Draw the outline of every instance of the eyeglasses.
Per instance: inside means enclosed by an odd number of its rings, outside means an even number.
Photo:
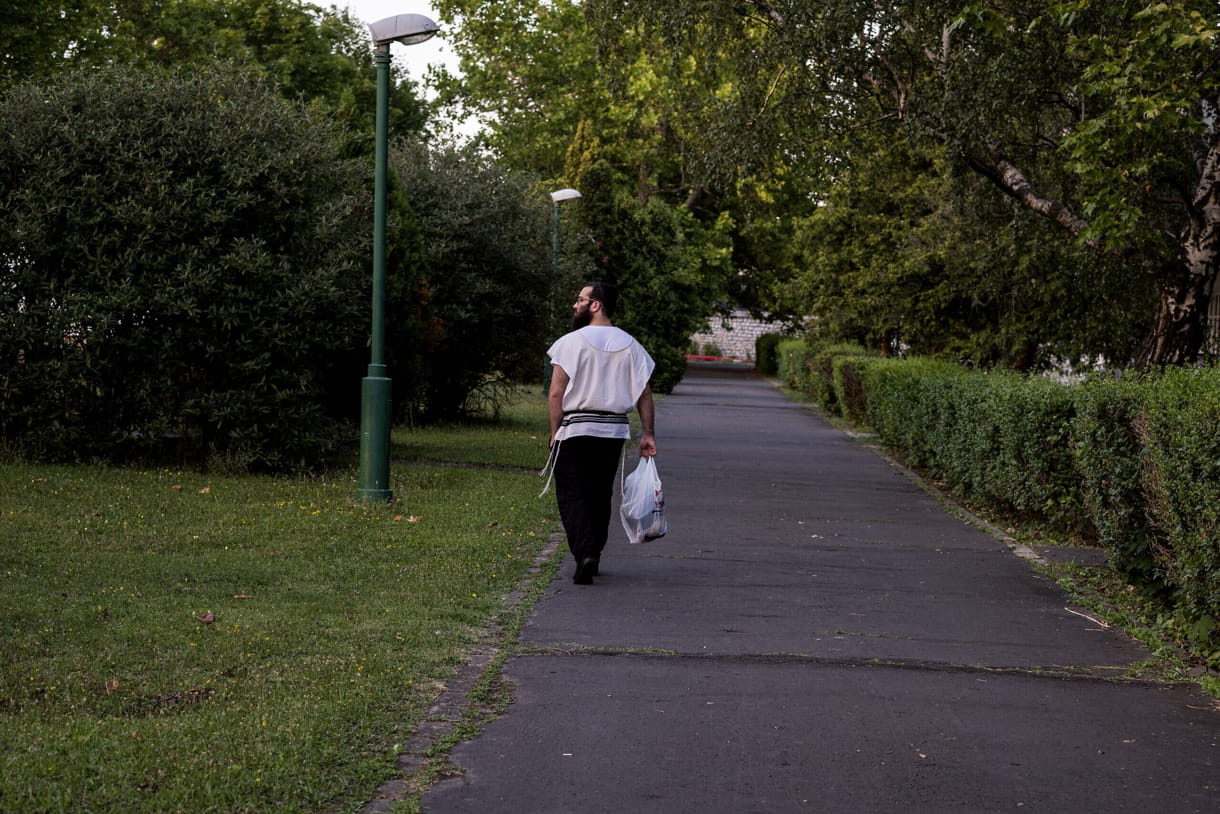
[[[599,302],[601,301],[596,299],[580,296],[576,297],[576,304],[578,305],[584,302]]]

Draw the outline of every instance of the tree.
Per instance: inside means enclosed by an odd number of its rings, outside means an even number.
[[[422,320],[422,345],[404,347],[397,340],[386,356],[393,355],[396,364],[417,366],[419,379],[404,383],[396,395],[400,420],[411,415],[426,420],[458,418],[499,404],[508,384],[536,378],[543,366],[548,334],[547,310],[552,283],[550,201],[531,176],[507,171],[474,147],[437,146],[417,141],[398,144],[391,152],[391,165],[417,222],[424,272],[423,281],[401,283],[393,279],[410,269],[387,266],[392,292],[391,313]],[[413,342],[411,330],[390,337]]]
[[[121,63],[153,69],[166,69],[224,61],[239,63],[271,80],[285,98],[317,104],[348,126],[363,151],[371,154],[375,103],[375,77],[367,29],[347,12],[292,0],[118,0],[108,3],[88,2],[66,5],[36,0],[0,17],[5,24],[0,32],[0,85],[50,75],[73,66]],[[423,130],[427,112],[410,78],[398,74],[391,93],[391,132],[402,137]]]
[[[662,40],[631,22],[597,36],[587,4],[573,2],[446,0],[438,5],[445,17],[461,19],[456,49],[462,56],[463,82],[450,85],[450,92],[477,111],[494,113],[489,141],[507,164],[526,167],[559,186],[576,186],[584,197],[574,211],[593,241],[597,278],[619,284],[623,306],[617,320],[647,343],[659,363],[654,385],[663,393],[681,377],[688,340],[728,298],[734,217],[725,213],[732,187],[714,189],[697,181],[705,119],[697,87],[714,94],[727,70],[714,59],[684,59],[664,51]]]
[[[584,195],[578,216],[594,239],[592,250],[595,279],[614,284],[620,288],[620,306],[614,322],[635,336],[649,350],[657,364],[651,384],[658,394],[671,391],[686,370],[685,354],[690,336],[701,328],[726,292],[725,280],[731,275],[731,245],[726,222],[704,227],[689,211],[654,199],[642,206],[620,187],[620,177],[603,158],[588,165],[578,180]]]
[[[80,32],[100,30],[104,7],[102,3],[82,0],[68,4],[55,0],[24,0],[5,4],[0,10],[0,88],[26,80],[47,75],[59,67]]]
[[[264,80],[224,65],[155,75],[117,66],[79,71],[16,87],[0,97],[0,203],[7,216],[0,225],[0,438],[47,459],[151,454],[168,438],[177,438],[182,455],[271,468],[302,467],[318,460],[338,438],[340,429],[323,413],[324,383],[339,351],[362,344],[365,329],[368,179],[356,163],[337,158],[338,134],[325,120],[278,96]]]
[[[1156,318],[1137,360],[1140,364],[1189,362],[1199,351],[1206,300],[1220,268],[1220,73],[1217,69],[1216,4],[1190,0],[1155,5],[1027,0],[1011,3],[930,2],[877,4],[868,0],[845,0],[816,4],[783,0],[589,0],[603,28],[624,19],[648,21],[651,31],[680,53],[715,53],[731,47],[738,72],[732,92],[712,101],[722,127],[720,172],[733,172],[811,152],[818,155],[824,178],[839,170],[827,134],[869,126],[915,142],[940,146],[960,170],[978,173],[1008,197],[1041,216],[1094,251],[1119,257],[1133,274],[1154,280],[1160,295]]]
[[[594,50],[579,3],[566,0],[545,3],[534,0],[438,0],[434,4],[443,19],[454,21],[449,28],[455,52],[460,56],[461,77],[446,76],[441,83],[441,103],[474,115],[488,117],[488,142],[506,165],[553,180],[561,176],[563,157],[580,121],[607,107],[608,100],[603,91]]]
[[[848,338],[887,354],[902,349],[916,354],[959,359],[985,367],[1042,368],[1073,362],[1131,358],[1146,328],[1155,294],[1150,281],[1137,279],[1134,287],[1118,261],[1084,249],[1028,210],[997,196],[981,178],[950,175],[936,151],[913,152],[908,142],[888,144],[869,139],[865,131],[843,153],[845,160],[821,207],[794,223],[790,281],[780,289],[795,311],[801,303],[817,316],[813,331],[828,339]]]

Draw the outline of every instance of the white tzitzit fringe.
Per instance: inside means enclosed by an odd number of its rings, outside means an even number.
[[[551,447],[547,463],[539,473],[539,476],[548,476],[543,490],[539,493],[539,498],[545,496],[549,491],[554,475],[554,469],[558,458],[561,441],[556,440]]]

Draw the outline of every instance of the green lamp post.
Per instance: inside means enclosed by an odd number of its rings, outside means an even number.
[[[551,275],[548,284],[546,336],[548,341],[554,339],[555,323],[555,305],[554,301],[556,280],[560,277],[560,250],[561,206],[562,202],[582,198],[581,193],[574,188],[565,188],[549,193],[553,202]],[[552,369],[548,359],[543,366],[543,397],[549,393]]]
[[[384,356],[386,222],[390,45],[394,42],[411,45],[426,41],[439,31],[437,24],[427,17],[415,13],[385,18],[368,25],[375,49],[374,58],[377,79],[372,314],[371,359],[366,376],[362,381],[360,456],[358,495],[365,500],[387,501],[391,498],[389,456],[390,430],[392,414],[392,382],[386,375]]]

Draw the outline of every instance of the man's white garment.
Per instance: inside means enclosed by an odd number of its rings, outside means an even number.
[[[624,417],[635,405],[648,383],[655,366],[654,361],[644,348],[626,332],[616,327],[590,325],[569,333],[557,340],[548,351],[552,364],[562,368],[569,378],[562,402],[564,419],[556,435],[556,441],[579,435],[627,439],[630,435],[630,427]]]

